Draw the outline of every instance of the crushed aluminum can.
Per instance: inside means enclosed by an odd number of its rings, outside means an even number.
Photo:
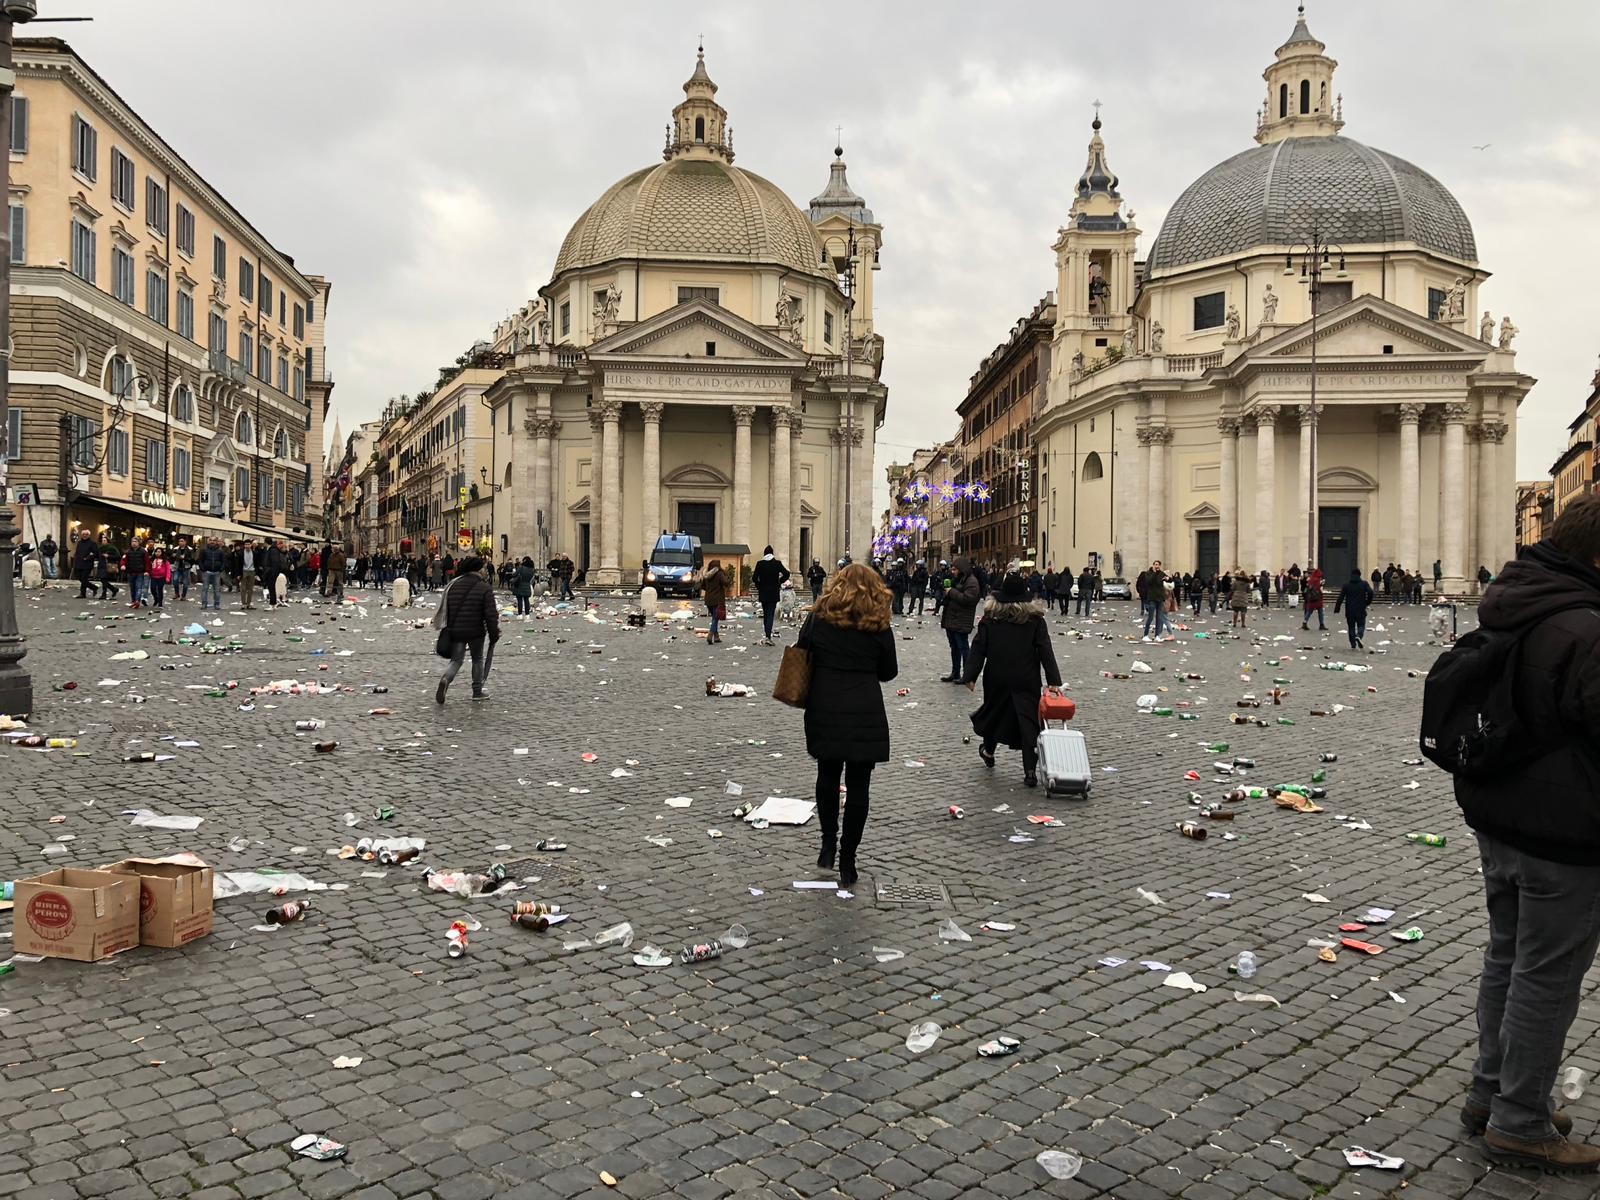
[[[291,1140],[290,1148],[297,1155],[319,1161],[328,1161],[346,1158],[348,1146],[317,1134],[302,1134]]]
[[[680,959],[685,964],[700,962],[721,957],[723,953],[723,946],[719,940],[713,939],[706,942],[684,947],[680,953]]]
[[[950,805],[947,810],[950,817],[954,819],[962,819],[965,815],[964,809],[960,806],[956,805]]]
[[[978,1048],[978,1054],[983,1057],[1001,1057],[1015,1054],[1020,1050],[1022,1043],[1018,1039],[1007,1036],[1002,1036],[981,1044]]]

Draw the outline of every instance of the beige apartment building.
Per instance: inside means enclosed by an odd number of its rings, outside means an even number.
[[[167,540],[181,533],[312,540],[322,529],[321,426],[331,382],[323,355],[328,282],[303,273],[140,116],[68,44],[50,37],[16,40],[9,207],[13,342],[10,401],[10,489],[20,505],[21,540],[37,544],[49,531],[65,549],[80,528],[123,547],[134,533]]]

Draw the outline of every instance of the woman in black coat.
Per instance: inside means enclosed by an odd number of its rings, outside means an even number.
[[[832,868],[837,849],[840,887],[851,887],[857,880],[856,853],[868,815],[870,781],[874,764],[889,760],[889,732],[881,685],[898,674],[894,635],[891,630],[891,594],[880,577],[869,566],[853,564],[838,570],[802,628],[796,645],[810,653],[811,679],[804,720],[808,752],[817,762],[815,794],[822,835],[818,867]],[[847,788],[842,843],[838,837],[841,775]]]
[[[436,703],[444,704],[449,686],[461,668],[469,651],[472,659],[472,699],[477,700],[487,699],[485,684],[492,662],[494,645],[500,638],[498,611],[493,589],[483,575],[483,558],[472,556],[461,561],[459,571],[440,600],[440,611],[436,618],[438,626],[448,630],[452,653],[437,686]]]
[[[979,624],[966,661],[963,681],[972,690],[981,671],[984,688],[984,702],[971,718],[974,730],[982,739],[979,753],[986,766],[993,768],[997,743],[1022,751],[1025,785],[1037,786],[1037,743],[1040,731],[1038,716],[1041,671],[1051,687],[1062,684],[1043,610],[1030,602],[1025,579],[1013,572],[1003,578],[998,597],[990,601]]]

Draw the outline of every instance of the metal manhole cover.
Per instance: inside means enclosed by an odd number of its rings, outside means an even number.
[[[880,904],[909,905],[951,906],[950,894],[944,885],[935,883],[919,883],[890,882],[877,884],[876,899]]]

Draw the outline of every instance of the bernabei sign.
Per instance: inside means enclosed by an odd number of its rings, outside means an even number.
[[[163,492],[146,489],[141,491],[141,503],[155,507],[176,508],[176,503],[170,494]]]

